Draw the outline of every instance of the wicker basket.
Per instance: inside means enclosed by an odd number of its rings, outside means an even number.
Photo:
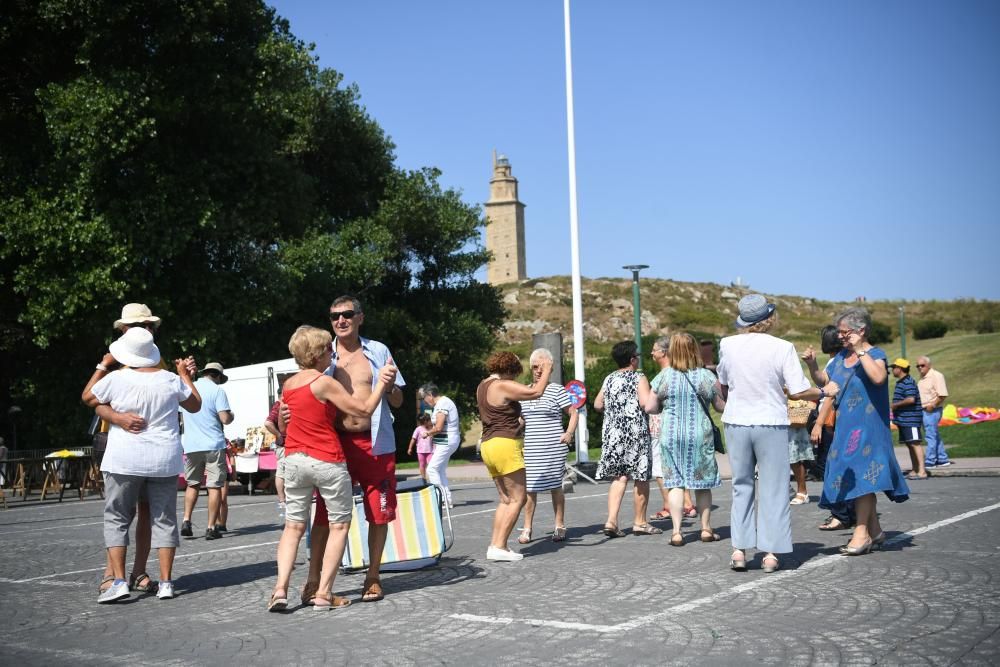
[[[813,404],[808,401],[789,401],[788,406],[788,414],[791,427],[805,427],[808,423],[810,414],[813,408]]]

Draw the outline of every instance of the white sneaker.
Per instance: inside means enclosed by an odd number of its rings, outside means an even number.
[[[123,580],[116,580],[109,588],[99,594],[98,603],[103,604],[110,603],[130,597],[130,591],[127,581]]]
[[[487,554],[487,560],[498,561],[505,561],[510,562],[519,561],[524,558],[523,554],[504,549],[497,548],[492,545],[488,547]]]
[[[172,582],[166,581],[159,581],[158,588],[156,595],[157,599],[172,599],[174,596],[174,591]]]

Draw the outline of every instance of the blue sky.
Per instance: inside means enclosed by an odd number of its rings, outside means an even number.
[[[992,0],[944,0],[697,2],[576,2],[571,4],[581,265],[584,277],[626,276],[622,264],[648,263],[647,276],[727,284],[738,276],[760,291],[837,300],[1000,298],[1000,3]],[[468,203],[482,203],[488,196],[492,149],[508,155],[526,207],[527,262],[529,277],[570,274],[569,219],[562,1],[514,0],[498,3],[453,0],[350,2],[282,0],[273,4],[299,38],[315,44],[321,65],[338,70],[360,87],[363,104],[395,142],[399,167],[440,167],[444,185],[460,189]]]

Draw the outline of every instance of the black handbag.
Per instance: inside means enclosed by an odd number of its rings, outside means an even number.
[[[713,444],[715,452],[724,454],[726,451],[721,432],[712,419],[707,404],[698,393],[686,372],[681,372],[682,376],[686,379],[689,385],[694,393],[696,398],[703,409],[710,423],[713,433]]]

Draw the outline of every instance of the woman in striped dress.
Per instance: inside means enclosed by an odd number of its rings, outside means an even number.
[[[578,418],[578,414],[567,391],[558,384],[550,382],[539,399],[521,401],[522,416],[525,422],[524,451],[527,497],[524,523],[517,541],[522,544],[530,543],[533,517],[539,492],[551,491],[556,523],[551,540],[558,542],[565,540],[566,532],[564,520],[565,499],[562,489],[562,481],[567,459],[567,446],[572,443]],[[550,367],[554,359],[548,349],[540,348],[533,351],[529,360],[534,381],[538,381],[542,372],[542,362],[547,361]],[[569,414],[569,422],[565,432],[562,427],[562,410]]]

